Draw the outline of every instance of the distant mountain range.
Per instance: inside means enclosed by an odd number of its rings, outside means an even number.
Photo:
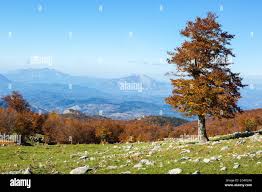
[[[30,103],[34,110],[43,112],[50,111],[56,111],[60,113],[70,113],[70,109],[77,110],[88,115],[98,115],[116,119],[131,119],[149,115],[161,115],[168,116],[183,117],[180,113],[173,111],[169,105],[165,104],[164,99],[172,93],[171,83],[158,81],[146,75],[131,75],[126,77],[111,79],[96,78],[83,76],[74,76],[57,71],[57,70],[45,68],[43,69],[27,69],[19,70],[0,75],[0,95],[5,95],[15,90],[20,91]],[[247,83],[252,85],[242,90],[243,98],[239,101],[240,106],[245,109],[262,108],[262,86],[261,81],[251,80],[246,79]]]
[[[4,76],[0,74],[0,84],[6,84],[12,82]]]

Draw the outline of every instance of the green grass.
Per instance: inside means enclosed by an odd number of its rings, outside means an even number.
[[[128,171],[134,174],[166,174],[169,170],[177,168],[182,169],[182,174],[191,174],[198,170],[202,174],[262,174],[262,153],[258,153],[262,148],[262,136],[260,135],[259,140],[251,139],[253,137],[227,140],[221,140],[220,143],[208,142],[207,144],[189,143],[183,144],[171,140],[149,143],[117,144],[95,145],[91,144],[83,145],[58,145],[50,146],[46,145],[28,146],[0,146],[0,173],[5,173],[25,169],[30,166],[34,174],[50,174],[54,173],[67,174],[74,168],[86,165],[94,169],[87,174],[117,174]],[[146,159],[154,163],[153,165],[143,165],[141,169],[133,167],[143,159]],[[209,163],[202,162],[204,158],[209,158],[222,155],[220,159]],[[78,159],[86,153],[89,158],[86,160],[80,160]],[[183,149],[190,150],[190,153],[181,154]],[[239,159],[235,158],[233,154],[244,155]],[[233,169],[234,163],[238,163],[241,167]],[[223,146],[228,146],[228,150],[220,151]],[[219,171],[224,165],[228,169],[225,171]],[[188,160],[181,160],[182,157],[188,157]],[[152,148],[156,148],[155,152],[151,154]],[[242,140],[246,141],[242,144],[237,144]],[[111,166],[118,166],[114,169],[109,169]],[[198,163],[193,161],[199,159]],[[132,145],[131,149],[127,148]]]

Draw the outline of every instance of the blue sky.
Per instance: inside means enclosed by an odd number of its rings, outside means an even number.
[[[197,16],[205,16],[208,11],[216,12],[224,29],[237,36],[232,42],[232,47],[237,57],[233,60],[236,64],[232,67],[235,72],[240,72],[245,75],[262,75],[261,49],[262,41],[262,1],[258,0],[156,0],[29,0],[0,0],[0,59],[0,73],[16,69],[37,67],[35,68],[50,67],[71,74],[110,77],[122,76],[135,73],[142,73],[161,79],[166,72],[174,70],[174,66],[166,64],[167,52],[180,45],[183,40],[179,33],[188,20],[192,20]],[[40,63],[32,63],[32,57],[52,58],[52,65],[46,62]]]

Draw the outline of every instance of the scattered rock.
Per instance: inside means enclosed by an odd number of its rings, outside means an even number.
[[[13,171],[2,173],[3,174],[22,174],[23,170],[18,170],[20,171]]]
[[[74,169],[70,171],[70,174],[84,174],[91,170],[89,167],[90,166],[82,166],[84,167],[79,167]]]
[[[191,158],[187,157],[182,157],[180,160],[180,161],[189,160]]]
[[[168,174],[180,174],[182,171],[182,169],[178,168],[174,168],[176,169],[173,169],[169,171],[168,170]]]
[[[108,166],[107,169],[111,170],[119,168],[116,166]]]
[[[222,171],[226,171],[228,169],[225,167],[223,167],[219,170]]]
[[[200,159],[198,158],[193,160],[191,160],[195,163],[201,162],[200,161]]]
[[[127,150],[131,150],[133,146],[134,145],[129,145],[124,148]]]
[[[149,155],[151,155],[155,153],[160,151],[161,147],[160,145],[158,145],[154,146],[149,152]]]
[[[243,140],[240,140],[236,142],[236,145],[241,145],[245,143],[247,141]]]
[[[182,149],[183,150],[179,153],[181,154],[188,153],[192,152],[190,150],[186,149]]]
[[[221,148],[221,151],[225,151],[229,149],[229,147],[227,146],[225,146]]]
[[[257,142],[257,141],[262,142],[262,138],[260,134],[258,133],[254,134],[253,136],[249,137],[252,141]]]
[[[239,164],[235,163],[233,167],[235,169],[237,169],[241,166]]]
[[[122,168],[129,165],[125,164],[124,165],[120,165],[119,168]]]
[[[120,174],[131,174],[131,172],[129,171],[125,171],[127,172],[123,172]]]
[[[203,158],[203,162],[208,163],[210,162],[210,159],[205,158],[204,160]]]
[[[130,156],[133,157],[138,157],[142,155],[142,153],[138,152],[135,153]]]
[[[215,161],[219,161],[220,160],[219,157],[214,156],[210,158],[210,160]]]
[[[222,143],[219,141],[215,141],[210,144],[212,145],[216,145]]]
[[[235,158],[239,160],[242,158],[241,155],[239,155]]]
[[[137,163],[139,164],[134,165],[134,168],[142,168],[142,164],[141,163]]]
[[[22,174],[32,174],[32,169],[31,171],[30,167],[29,167],[23,171]]]
[[[55,170],[52,170],[51,174],[59,174],[59,172]]]
[[[86,155],[82,156],[78,159],[81,160],[85,160],[89,157]]]
[[[154,162],[150,161],[146,159],[142,159],[140,162],[141,164],[150,165],[154,165]]]
[[[251,158],[252,158],[256,156],[256,154],[252,153],[251,153],[247,155]]]
[[[191,174],[200,174],[200,171],[198,170],[193,173]]]

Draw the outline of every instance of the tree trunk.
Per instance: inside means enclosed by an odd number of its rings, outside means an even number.
[[[205,120],[205,116],[198,116],[198,135],[199,139],[201,142],[205,142],[209,141],[208,137],[207,136],[206,129]]]

